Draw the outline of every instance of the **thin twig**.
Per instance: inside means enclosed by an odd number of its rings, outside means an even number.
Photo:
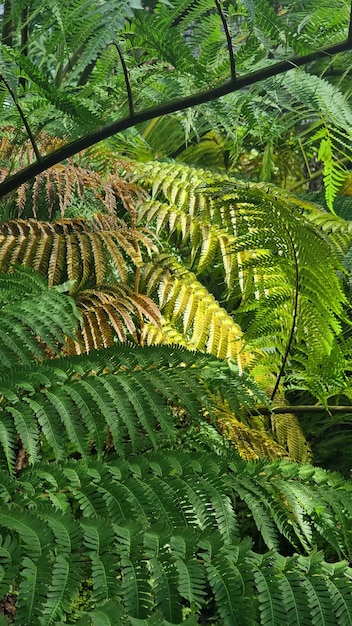
[[[228,81],[214,88],[159,105],[139,112],[111,123],[67,144],[43,157],[40,163],[34,163],[7,178],[0,186],[0,199],[24,183],[53,166],[114,135],[131,127],[163,115],[166,115],[208,102],[215,100],[223,96],[240,90],[251,85],[327,56],[331,56],[352,49],[352,41],[346,40],[343,42],[319,49],[312,53],[301,56],[295,56],[243,76],[237,78],[236,82]]]
[[[324,169],[325,168],[320,168],[322,169],[318,170],[309,176],[309,178],[302,179],[302,180],[297,182],[288,188],[288,191],[292,192],[301,187],[322,176]]]
[[[235,60],[234,55],[231,35],[228,26],[226,18],[219,0],[214,0],[219,14],[222,21],[223,26],[226,37],[229,56],[230,62],[231,78],[231,82],[235,83],[236,79],[236,75]]]
[[[131,120],[134,116],[134,108],[132,92],[129,76],[126,64],[120,47],[115,41],[114,43],[116,48],[119,56],[123,71],[127,94],[128,100],[129,109],[129,113]]]
[[[18,102],[14,92],[4,76],[0,76],[0,80],[4,83],[15,105],[24,125],[32,146],[38,163],[40,163],[42,159],[37,145],[33,134],[21,107]]]
[[[308,175],[311,176],[311,171],[307,156],[304,150],[301,138],[298,138],[298,143],[304,160]]]
[[[260,407],[256,408],[254,412],[259,415],[284,414],[294,414],[313,413],[315,414],[320,413],[324,414],[328,413],[332,415],[337,414],[352,414],[352,405],[327,405],[326,407],[318,405],[292,405],[290,406],[273,407],[272,409],[265,407]]]

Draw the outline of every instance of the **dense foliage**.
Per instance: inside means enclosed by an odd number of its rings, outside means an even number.
[[[17,171],[25,176],[10,195],[1,188],[0,225],[0,625],[39,626],[74,624],[89,626],[196,624],[224,626],[352,624],[351,484],[349,471],[351,397],[350,268],[352,230],[349,219],[351,105],[348,78],[350,67],[350,8],[345,1],[256,2],[105,0],[5,2],[1,5],[0,82],[0,181],[16,181]],[[125,130],[98,144],[100,128],[126,117]],[[213,94],[190,109],[184,99],[198,92]],[[67,142],[82,137],[84,151],[74,148],[63,157]],[[231,76],[230,87],[220,99],[216,90]],[[26,167],[36,161],[39,175],[26,175]],[[296,68],[284,72],[286,59],[296,59]],[[338,463],[346,478],[330,470]],[[47,154],[54,155],[51,168],[45,166]],[[292,190],[305,190],[305,197],[294,197]],[[330,53],[314,54],[323,45]],[[304,54],[311,60],[299,68]],[[308,463],[323,462],[326,470]]]

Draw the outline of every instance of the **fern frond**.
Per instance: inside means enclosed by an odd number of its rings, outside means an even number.
[[[54,354],[59,352],[65,342],[67,335],[73,337],[79,315],[72,300],[60,292],[62,287],[49,289],[44,279],[28,268],[20,267],[11,267],[9,274],[0,274],[0,299],[1,317],[0,332],[2,340],[2,350],[0,350],[0,361],[7,367],[11,367],[16,361],[26,363],[34,356],[40,359],[44,358],[46,351],[50,351]],[[68,289],[70,285],[65,285],[64,289]]]
[[[333,244],[307,219],[302,218],[299,203],[273,187],[242,183],[226,175],[199,170],[184,165],[155,163],[139,165],[139,179],[150,188],[154,199],[142,208],[143,219],[160,233],[168,228],[168,245],[177,246],[182,260],[183,282],[178,281],[174,287],[160,269],[163,264],[163,257],[152,267],[146,271],[146,289],[153,290],[159,285],[159,299],[166,322],[179,321],[174,330],[184,335],[184,346],[193,338],[201,350],[219,349],[216,354],[226,356],[226,340],[222,335],[222,327],[211,313],[211,300],[202,311],[202,323],[189,328],[187,320],[197,319],[195,296],[197,292],[195,284],[192,288],[193,295],[191,299],[188,294],[185,268],[198,270],[199,283],[210,284],[217,301],[221,300],[230,318],[239,322],[244,333],[243,341],[246,349],[242,354],[251,351],[255,358],[250,364],[251,370],[266,386],[276,370],[275,395],[293,352],[307,371],[328,358],[341,328],[339,320],[343,317],[344,298],[336,274],[339,263]],[[149,343],[157,334],[151,330],[148,336]],[[324,264],[315,262],[317,258],[324,259]]]
[[[112,285],[102,285],[95,289],[80,291],[75,300],[77,307],[83,317],[75,339],[68,342],[68,349],[70,353],[79,353],[112,346],[116,336],[121,341],[126,341],[126,330],[131,338],[137,339],[135,319],[145,318],[157,329],[160,322],[160,311],[149,297],[134,292],[125,285],[123,288]]]
[[[314,139],[319,139],[321,140],[319,148],[318,159],[322,161],[324,165],[324,170],[323,174],[324,180],[326,204],[331,211],[333,211],[333,204],[335,199],[343,185],[347,177],[347,170],[338,160],[339,153],[337,151],[332,139],[331,134],[327,128],[324,128],[314,135]]]
[[[69,159],[67,163],[56,165],[35,177],[34,183],[20,186],[16,193],[14,207],[10,208],[13,218],[34,218],[44,220],[84,217],[92,220],[95,213],[101,213],[116,219],[114,223],[110,218],[109,228],[121,227],[125,223],[119,218],[128,219],[130,226],[134,229],[137,215],[136,207],[147,195],[142,188],[127,180],[124,174],[131,169],[131,164],[125,160],[117,157],[116,153],[110,150],[106,156],[109,160],[109,168],[101,172],[97,170],[97,160],[99,152],[97,148],[87,151],[75,159]],[[8,132],[12,141],[5,135],[0,142],[0,160],[7,164],[12,161],[19,167],[24,167],[36,157],[28,139],[23,141],[21,147],[15,143],[13,137],[14,129],[9,128]],[[39,149],[44,153],[57,149],[62,143],[60,139],[41,133],[37,139]],[[0,167],[1,174],[4,178],[11,173],[7,167]]]
[[[319,141],[319,152],[318,157],[324,164],[324,179],[326,202],[329,209],[333,211],[333,203],[347,175],[347,171],[341,160],[351,162],[351,136],[349,130],[352,119],[352,112],[349,102],[339,88],[320,76],[311,75],[300,69],[286,75],[282,82],[283,88],[289,92],[297,101],[303,102],[308,109],[316,114],[317,120],[312,126],[312,142]]]
[[[277,415],[273,414],[271,420],[272,429],[275,434],[275,438],[281,446],[286,447],[290,458],[302,462],[309,462],[311,459],[311,452],[308,445],[300,424],[296,416],[292,414]]]
[[[82,287],[89,278],[98,284],[102,284],[107,273],[109,261],[112,260],[117,273],[124,282],[127,275],[127,262],[122,253],[125,253],[132,263],[139,265],[141,261],[141,253],[138,243],[153,249],[154,245],[143,233],[118,227],[111,231],[112,222],[97,216],[94,222],[81,219],[64,220],[52,223],[29,220],[21,220],[5,222],[0,226],[0,240],[1,246],[0,265],[1,271],[7,271],[11,263],[29,264],[48,276],[49,286],[68,280],[74,281],[70,291],[73,292]]]
[[[285,441],[281,441],[279,444],[274,441],[272,436],[264,430],[264,424],[261,429],[254,426],[250,426],[238,420],[234,414],[229,410],[227,404],[221,405],[219,401],[218,416],[218,423],[221,429],[226,435],[235,445],[241,457],[248,461],[265,457],[272,458],[278,458],[286,455],[287,453],[284,447]]]
[[[136,451],[151,447],[155,448],[175,440],[179,411],[184,411],[197,423],[206,409],[216,424],[217,396],[227,397],[228,404],[235,413],[255,410],[256,403],[265,404],[266,399],[254,382],[233,372],[225,362],[204,355],[172,349],[160,348],[134,349],[121,347],[90,355],[45,363],[32,372],[26,383],[26,371],[16,371],[16,386],[13,380],[5,375],[1,381],[4,395],[2,410],[4,418],[1,442],[6,454],[7,463],[11,463],[12,456],[11,447],[12,433],[17,432],[21,437],[23,445],[27,444],[31,462],[39,458],[39,442],[43,436],[57,458],[63,458],[68,440],[73,451],[86,458],[94,445],[97,454],[102,455],[108,440],[123,457],[129,449]],[[69,366],[66,375],[63,368]]]
[[[21,576],[22,580],[19,586],[19,600],[16,609],[16,613],[14,623],[18,625],[22,623],[34,624],[39,621],[43,611],[49,587],[51,570],[48,551],[35,561],[28,557],[24,557],[22,564]]]
[[[291,527],[290,533],[299,541],[305,524],[305,540],[310,545],[316,542],[324,525],[330,528],[330,537],[339,533],[335,520],[332,504],[338,492],[350,499],[349,483],[328,472],[283,461],[248,464],[233,455],[229,457],[176,451],[135,457],[128,462],[116,460],[112,463],[73,461],[60,464],[42,462],[29,467],[15,480],[0,470],[0,483],[9,495],[0,510],[0,527],[13,533],[13,538],[2,543],[0,556],[21,553],[20,569],[23,582],[19,587],[18,619],[50,621],[60,616],[69,615],[84,580],[92,579],[81,624],[110,613],[119,597],[122,619],[151,619],[158,614],[164,619],[180,620],[180,610],[188,603],[193,617],[199,616],[212,599],[221,620],[232,624],[237,615],[246,624],[259,623],[270,618],[280,623],[307,624],[316,620],[351,620],[352,609],[349,592],[351,571],[345,563],[326,563],[321,553],[283,557],[273,550],[263,554],[253,552],[250,539],[239,540],[240,526],[234,512],[238,510],[242,525],[245,518],[240,502],[246,502],[254,510],[259,504],[264,516],[254,516],[266,541],[267,537],[264,522],[266,514],[278,539]],[[236,499],[236,507],[229,497],[233,492]],[[316,525],[317,513],[324,524]],[[324,507],[316,510],[323,497]]]
[[[160,310],[168,325],[174,327],[175,331],[181,333],[186,340],[185,344],[190,348],[201,350],[215,355],[220,358],[232,358],[238,362],[241,369],[247,358],[240,354],[242,346],[242,333],[240,328],[203,285],[198,281],[193,273],[185,271],[184,267],[171,257],[167,256],[158,260],[158,268],[165,268],[162,274],[158,276],[158,282],[156,286],[154,267],[145,265],[141,274],[141,283],[148,294],[157,287],[158,291]],[[160,332],[158,340],[162,339]],[[166,341],[169,341],[166,335]]]

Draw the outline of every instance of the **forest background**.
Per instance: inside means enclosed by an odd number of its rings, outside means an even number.
[[[0,624],[36,625],[62,624],[99,625],[236,624],[352,624],[351,451],[351,188],[351,8],[348,2],[178,0],[162,2],[99,0],[12,2],[1,3],[0,270],[0,412]]]

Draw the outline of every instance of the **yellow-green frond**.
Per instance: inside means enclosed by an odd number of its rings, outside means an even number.
[[[311,451],[297,418],[294,414],[288,414],[273,414],[271,419],[273,434],[280,445],[286,448],[291,459],[304,463],[311,462]]]
[[[180,264],[170,257],[165,257],[160,259],[156,273],[153,265],[145,266],[141,276],[141,282],[147,293],[150,293],[148,286],[149,277],[151,277],[153,290],[157,290],[161,312],[166,321],[167,327],[173,327],[185,340],[185,344],[191,348],[213,354],[220,358],[234,358],[243,366],[246,361],[245,355],[240,353],[243,347],[242,333],[241,328],[201,283],[197,279],[193,273],[188,271]],[[158,271],[161,265],[163,268],[163,272]]]

